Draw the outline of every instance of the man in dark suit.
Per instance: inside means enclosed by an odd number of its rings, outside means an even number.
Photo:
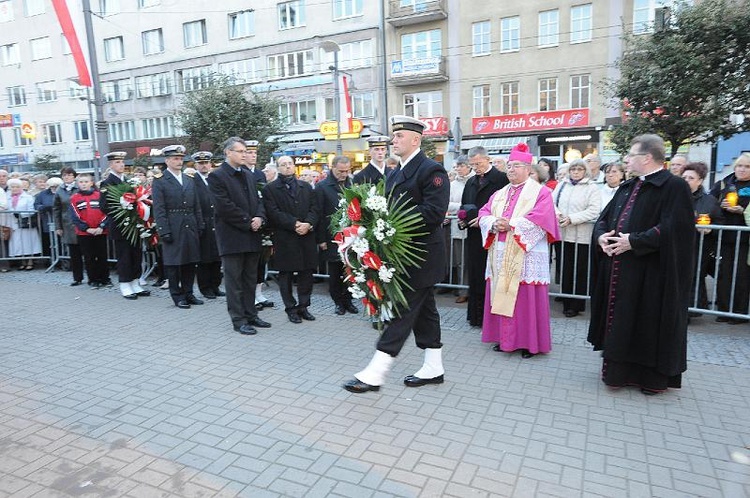
[[[193,179],[182,173],[185,148],[179,144],[163,148],[162,153],[165,158],[166,168],[164,173],[154,175],[152,193],[154,216],[159,236],[162,242],[162,257],[169,286],[170,295],[177,307],[183,309],[190,309],[192,305],[202,305],[203,301],[194,296],[193,291],[196,264],[200,261],[200,234],[205,226]]]
[[[344,265],[339,254],[337,245],[332,242],[333,235],[330,229],[331,216],[337,211],[343,188],[351,186],[352,182],[349,176],[351,169],[351,163],[349,158],[345,156],[337,156],[333,159],[329,175],[318,183],[315,190],[321,222],[318,224],[316,236],[319,249],[327,266],[326,270],[329,276],[329,293],[335,305],[335,314],[344,315],[347,311],[354,314],[360,312],[352,302],[352,297],[343,282],[342,278],[344,270]]]
[[[268,218],[273,229],[273,239],[275,251],[275,266],[279,272],[278,282],[282,299],[289,319],[293,323],[299,324],[304,320],[316,320],[308,310],[313,284],[313,273],[318,263],[316,239],[314,229],[318,222],[318,211],[313,190],[309,183],[296,179],[295,168],[292,158],[288,156],[282,156],[277,160],[278,178],[263,189],[263,200]],[[293,274],[297,272],[297,300],[293,297],[292,288]]]
[[[440,320],[432,288],[443,278],[446,259],[446,252],[442,226],[448,206],[450,185],[446,171],[442,165],[428,158],[420,149],[422,134],[426,126],[422,121],[406,116],[394,116],[390,118],[393,135],[393,151],[401,159],[400,168],[394,171],[386,180],[386,192],[393,203],[405,203],[422,217],[424,235],[414,239],[414,244],[424,251],[425,260],[420,264],[406,267],[408,281],[413,290],[404,290],[408,305],[400,310],[400,315],[392,319],[378,340],[375,354],[367,367],[356,374],[354,378],[343,385],[346,390],[356,393],[379,390],[392,364],[413,329],[417,347],[426,351],[423,366],[413,375],[408,376],[403,380],[407,387],[417,387],[427,384],[438,384],[444,382]]]
[[[255,140],[246,140],[245,143],[247,149],[247,153],[245,157],[245,165],[254,177],[260,196],[264,186],[268,183],[265,173],[257,168],[257,159],[259,142]],[[267,261],[260,257],[257,275],[257,281],[255,301],[256,309],[261,310],[268,307],[273,307],[274,303],[266,298],[263,293],[263,285],[266,279],[267,269]]]
[[[483,322],[484,304],[486,285],[485,273],[486,269],[487,253],[483,246],[481,231],[478,222],[478,210],[486,204],[493,193],[499,190],[509,183],[507,175],[493,166],[490,158],[484,147],[478,146],[469,150],[468,155],[469,165],[476,173],[466,183],[462,196],[460,212],[459,226],[466,229],[465,252],[464,262],[467,266],[469,291],[468,297],[467,318],[471,326],[481,327]]]
[[[353,180],[354,184],[370,183],[374,185],[389,175],[393,171],[386,167],[386,160],[388,153],[388,147],[390,143],[390,138],[385,136],[374,136],[367,139],[368,143],[371,160],[367,166],[355,174]]]
[[[203,296],[208,299],[215,299],[226,294],[219,288],[222,279],[221,268],[221,261],[216,240],[214,216],[214,205],[208,187],[208,176],[211,172],[213,153],[206,151],[199,151],[192,155],[196,171],[194,178],[195,188],[205,227],[200,237],[200,260],[198,264],[196,273],[198,286]]]
[[[108,215],[109,236],[114,242],[117,260],[116,265],[121,293],[125,299],[131,300],[150,295],[150,291],[144,290],[140,285],[139,280],[141,272],[142,248],[140,244],[134,245],[124,236],[113,217],[112,212],[108,205],[108,187],[124,183],[127,179],[124,174],[125,165],[124,161],[127,156],[126,152],[114,151],[107,154],[109,174],[100,184],[100,188],[102,195],[103,209]]]
[[[270,328],[271,324],[258,318],[255,306],[255,296],[258,262],[262,245],[261,230],[266,220],[264,207],[259,197],[255,180],[248,170],[243,167],[247,151],[244,140],[238,137],[231,137],[224,144],[225,161],[213,172],[208,176],[208,184],[214,203],[216,236],[219,253],[222,258],[227,298],[227,307],[234,329],[244,335],[252,335],[258,333],[254,327]]]

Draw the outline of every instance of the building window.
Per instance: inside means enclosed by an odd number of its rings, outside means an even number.
[[[77,82],[69,81],[69,87],[68,91],[70,98],[78,99],[83,100],[87,97],[87,87],[80,86]]]
[[[118,142],[131,141],[135,140],[135,126],[133,121],[126,121],[122,122],[110,122],[108,126],[109,142]]]
[[[58,123],[51,123],[42,125],[43,141],[45,145],[62,143],[61,129],[61,125]]]
[[[501,52],[519,51],[520,47],[520,19],[518,16],[501,18]]]
[[[91,140],[89,128],[89,121],[75,121],[74,123],[75,137],[75,141],[87,141]]]
[[[255,12],[251,10],[246,10],[230,14],[229,15],[229,39],[236,39],[251,36],[255,34]]]
[[[111,62],[125,59],[124,58],[124,45],[122,36],[121,36],[104,39],[104,44],[105,58],[106,62]]]
[[[571,10],[571,36],[570,43],[576,43],[589,42],[592,38],[592,4],[585,4],[572,7]]]
[[[36,83],[37,97],[37,102],[51,102],[57,100],[57,93],[54,81],[47,81],[43,82]]]
[[[490,32],[491,26],[490,21],[484,21],[480,22],[472,23],[472,55],[475,56],[488,55],[491,51],[491,36]]]
[[[0,23],[9,22],[14,20],[14,15],[13,6],[11,0],[0,0]]]
[[[559,11],[557,9],[547,11],[539,12],[539,23],[538,44],[540,47],[555,46],[559,44]]]
[[[473,86],[473,117],[478,117],[489,116],[490,104],[490,85],[484,85]]]
[[[0,46],[0,65],[5,66],[16,65],[20,64],[20,52],[18,43],[9,44]]]
[[[24,15],[28,17],[43,14],[45,13],[45,0],[23,0],[24,10]]]
[[[315,124],[317,119],[316,104],[315,100],[309,100],[308,101],[281,103],[279,106],[279,115],[282,121],[288,125],[307,124]]]
[[[161,0],[138,0],[138,5],[140,9],[142,9],[157,6],[161,4]]]
[[[219,74],[226,76],[231,84],[242,84],[259,81],[261,79],[258,74],[258,64],[259,58],[251,58],[242,60],[224,63],[220,63],[218,67]]]
[[[190,68],[182,70],[176,72],[180,92],[186,92],[193,91],[207,87],[211,81],[212,73],[210,66],[201,66],[203,67]]]
[[[207,44],[207,37],[206,24],[205,19],[186,23],[183,24],[184,48],[190,48]]]
[[[340,44],[340,50],[338,54],[338,58],[339,68],[344,70],[365,67],[372,67],[375,63],[373,56],[373,41],[369,39],[355,42]],[[321,51],[321,59],[323,68],[326,69],[332,65],[334,61],[334,54],[330,52]]]
[[[13,128],[14,139],[14,143],[16,147],[25,146],[32,146],[32,140],[27,138],[23,138],[22,136],[20,127]]]
[[[167,138],[175,136],[172,116],[165,117],[161,117],[145,119],[141,120],[142,126],[142,138],[147,139]]]
[[[505,115],[510,114],[519,114],[519,82],[515,81],[513,82],[501,83],[501,114]]]
[[[353,118],[370,118],[375,117],[374,98],[373,93],[364,93],[362,94],[356,94],[351,96]]]
[[[312,73],[314,69],[313,50],[289,53],[269,56],[267,60],[268,70],[268,77],[271,79],[288,78]]]
[[[539,79],[539,111],[552,111],[557,109],[557,78]]]
[[[136,92],[137,98],[141,98],[168,95],[171,93],[171,82],[169,74],[165,72],[135,78]]]
[[[590,75],[575,75],[571,77],[571,108],[577,109],[578,108],[588,108],[590,105]]]
[[[336,20],[351,17],[363,15],[363,0],[333,0],[333,19]]]
[[[440,29],[433,30],[401,35],[401,55],[403,60],[422,59],[433,57],[440,57],[442,54],[442,38]]]
[[[104,102],[115,102],[129,100],[132,96],[132,90],[130,80],[128,77],[123,79],[115,80],[101,83],[101,89]]]
[[[99,9],[100,15],[105,16],[111,15],[115,14],[120,13],[120,0],[99,0]]]
[[[32,60],[36,60],[47,59],[52,57],[51,45],[49,37],[43,37],[30,40],[31,58]]]
[[[294,0],[292,1],[278,4],[279,28],[281,30],[305,26],[305,5],[304,0]]]
[[[678,9],[681,7],[693,5],[693,0],[675,1],[677,0],[633,0],[633,33],[638,34],[649,33],[653,31],[656,9],[663,7],[669,7],[673,9]]]
[[[23,86],[16,86],[12,87],[7,87],[8,95],[9,106],[19,106],[26,105],[27,101],[25,89]]]
[[[164,45],[163,32],[161,28],[150,30],[142,32],[142,37],[143,55],[152,55],[162,53],[164,52]]]
[[[404,114],[408,116],[419,118],[438,117],[443,116],[442,99],[442,91],[434,91],[432,92],[424,92],[404,95]]]

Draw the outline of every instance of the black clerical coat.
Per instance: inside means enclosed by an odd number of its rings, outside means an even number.
[[[633,202],[631,195],[640,179],[636,178],[623,183],[601,214],[594,227],[591,245],[594,249],[591,279],[592,299],[588,340],[596,350],[602,350],[605,360],[630,363],[652,368],[665,376],[679,375],[686,370],[687,314],[693,271],[693,243],[695,235],[695,220],[690,190],[684,180],[671,174],[667,169],[645,177]],[[613,229],[628,234],[632,249],[618,256],[610,257],[604,254],[598,243],[599,236]],[[618,221],[627,209],[630,213],[618,229]]]

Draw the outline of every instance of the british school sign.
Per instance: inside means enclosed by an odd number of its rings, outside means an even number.
[[[519,114],[472,118],[472,133],[480,135],[489,134],[523,132],[556,129],[561,129],[589,126],[589,108],[577,109]]]

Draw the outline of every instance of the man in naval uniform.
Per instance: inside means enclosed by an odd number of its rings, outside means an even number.
[[[213,300],[226,294],[218,288],[222,281],[221,265],[221,259],[219,255],[215,232],[214,213],[214,205],[208,189],[208,176],[211,171],[213,154],[207,151],[199,151],[190,156],[194,162],[196,173],[193,177],[205,227],[200,238],[200,260],[198,264],[196,273],[198,287],[205,298]]]
[[[260,196],[264,186],[268,183],[265,173],[257,168],[257,159],[259,146],[259,142],[255,140],[245,140],[247,152],[245,156],[245,165],[250,171],[253,176],[258,187],[258,192]],[[273,307],[274,303],[266,298],[263,293],[263,285],[266,279],[267,269],[267,261],[260,257],[257,272],[257,281],[255,299],[255,307],[259,311],[269,307]]]
[[[388,155],[388,147],[390,143],[390,138],[385,136],[374,136],[367,139],[368,143],[371,160],[367,166],[355,174],[353,178],[353,183],[356,184],[370,183],[375,185],[382,179],[386,178],[393,170],[387,168],[385,162]]]

